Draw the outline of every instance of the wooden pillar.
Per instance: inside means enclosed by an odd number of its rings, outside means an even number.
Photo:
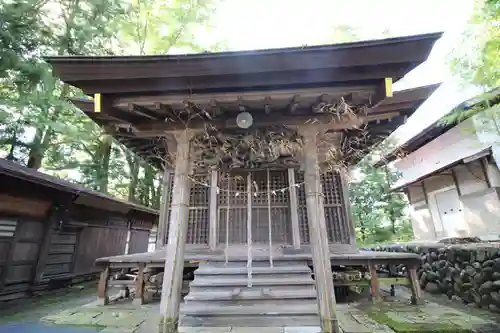
[[[133,302],[134,303],[138,305],[142,305],[144,304],[145,282],[144,273],[145,265],[142,263],[138,265],[138,271],[137,276],[135,282],[135,296]]]
[[[177,151],[175,165],[175,170],[168,238],[168,243],[166,247],[166,256],[160,308],[163,319],[163,333],[172,333],[177,331],[179,315],[184,264],[184,255],[188,222],[189,197],[191,184],[189,176],[190,172],[190,143],[191,133],[186,130],[176,135],[177,145]]]
[[[322,201],[316,137],[317,133],[314,127],[308,126],[301,129],[304,143],[304,174],[308,220],[311,240],[312,254],[314,272],[319,309],[320,321],[322,332],[331,333],[339,333],[340,331],[336,315],[336,303],[331,265],[330,261],[325,219],[324,212],[320,205]]]
[[[100,278],[98,286],[98,296],[99,300],[101,303],[101,305],[106,305],[109,303],[109,299],[107,291],[108,291],[108,283],[110,275],[110,271],[109,264],[106,264],[106,265],[100,275]]]
[[[370,282],[371,296],[373,302],[378,302],[380,299],[380,289],[377,271],[375,265],[370,264],[369,267],[371,278]]]
[[[420,287],[420,283],[418,277],[417,268],[413,265],[408,265],[407,267],[408,273],[408,277],[412,294],[411,303],[415,305],[420,305],[424,304],[423,295],[422,291]]]
[[[295,186],[296,182],[295,181],[295,169],[289,168],[288,171],[288,178],[290,189],[289,193],[290,195],[291,224],[293,245],[294,249],[300,249],[301,245],[300,238],[300,233],[298,211],[298,207],[297,190]]]
[[[168,222],[169,201],[170,183],[170,170],[165,169],[162,182],[163,183],[162,190],[162,194],[160,210],[160,214],[158,222],[157,236],[156,243],[156,250],[160,249],[165,247],[166,237]]]
[[[352,217],[351,205],[349,197],[349,189],[347,181],[347,176],[345,171],[340,173],[341,183],[343,198],[343,202],[345,210],[345,217],[349,231],[349,243],[352,245],[356,245],[356,235],[354,219]]]
[[[209,212],[209,246],[211,250],[215,250],[217,243],[218,230],[217,225],[218,227],[217,206],[217,198],[218,192],[217,188],[218,178],[218,170],[212,170],[211,173],[210,191]]]

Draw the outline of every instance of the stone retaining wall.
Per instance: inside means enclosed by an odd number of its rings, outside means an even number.
[[[459,245],[446,242],[393,244],[378,246],[369,250],[396,252],[409,252],[421,254],[422,264],[418,271],[421,286],[426,292],[446,294],[450,298],[460,299],[467,304],[472,303],[481,308],[487,308],[494,312],[500,312],[500,242],[473,242],[467,243],[462,240]],[[381,267],[393,274],[404,274],[404,267],[394,266],[392,267]]]

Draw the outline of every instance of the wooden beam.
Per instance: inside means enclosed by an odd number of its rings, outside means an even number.
[[[146,107],[142,106],[132,103],[131,102],[128,106],[128,111],[134,113],[141,115],[147,118],[155,120],[159,120],[160,116],[155,112],[151,110]]]
[[[318,97],[316,101],[313,105],[312,107],[312,111],[315,113],[320,113],[324,112],[323,107],[326,106],[325,97],[327,96],[326,94],[322,94],[322,95]]]
[[[87,98],[72,98],[70,99],[72,103],[92,119],[96,120],[96,119],[100,120],[106,118],[106,117],[115,119],[123,123],[130,123],[134,121],[133,116],[125,112],[112,106],[111,100],[105,95],[100,95],[100,111],[96,113],[95,106],[95,101]],[[139,120],[137,118],[134,120]]]
[[[117,98],[114,105],[120,107],[127,107],[129,103],[149,105],[153,105],[158,102],[171,105],[182,104],[186,99],[194,103],[201,103],[212,100],[216,101],[219,103],[232,102],[237,101],[239,96],[246,101],[260,101],[266,96],[277,100],[290,99],[297,94],[303,98],[313,98],[323,94],[334,96],[342,96],[351,93],[355,94],[374,91],[374,85],[356,85],[358,86],[340,87],[316,88],[292,89],[288,89],[270,92],[268,91],[252,91],[240,92],[218,93],[202,93],[194,95],[190,94],[183,94],[168,96],[151,96],[121,97]]]
[[[209,102],[209,105],[212,111],[213,111],[213,115],[216,116],[222,114],[222,110],[221,109],[218,105],[216,100],[215,99],[211,99]]]
[[[379,85],[376,89],[374,94],[371,98],[370,104],[372,108],[375,108],[387,98],[389,98],[393,97],[392,82],[392,78],[385,78],[383,82],[379,84]]]
[[[333,130],[339,130],[356,126],[360,126],[364,122],[370,121],[379,117],[383,119],[398,114],[390,114],[371,116],[366,116],[355,118],[344,116],[339,120],[337,117],[329,114],[311,115],[296,115],[292,117],[289,115],[282,115],[273,113],[272,116],[261,114],[255,114],[252,127],[270,126],[278,124],[285,124],[291,126],[299,126],[307,124],[312,124],[323,125]],[[236,121],[236,116],[232,119],[223,120],[203,121],[198,119],[190,121],[187,125],[169,123],[153,122],[138,124],[134,127],[136,130],[135,137],[146,137],[165,136],[167,132],[183,130],[187,128],[195,130],[196,129],[203,130],[209,124],[216,128],[221,129],[238,128]]]
[[[246,109],[243,102],[243,98],[240,96],[238,96],[238,108],[240,112],[246,112]]]
[[[271,107],[271,97],[267,96],[266,95],[265,100],[264,110],[266,114],[270,114],[272,110]]]
[[[166,123],[168,121],[168,117],[174,119],[175,115],[175,110],[170,106],[160,102],[155,102],[154,105],[154,110],[160,113],[157,118],[163,119]]]
[[[182,102],[182,103],[184,107],[184,111],[185,111],[190,115],[194,113],[196,113],[195,112],[194,108],[196,107],[196,103],[188,99],[184,99]]]
[[[376,106],[378,107],[373,107],[367,110],[368,113],[372,113],[373,114],[377,113],[390,112],[399,112],[407,110],[413,108],[415,103],[411,102],[403,102],[401,103],[383,104]]]
[[[295,114],[300,105],[299,100],[300,96],[298,95],[294,95],[288,107],[289,112],[293,114],[294,112]]]

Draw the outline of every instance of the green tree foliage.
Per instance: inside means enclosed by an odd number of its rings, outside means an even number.
[[[466,82],[476,84],[484,87],[488,90],[500,86],[500,0],[476,0],[476,8],[471,18],[467,29],[464,33],[462,42],[458,46],[453,52],[452,69],[456,73]]]
[[[210,18],[217,2],[188,0],[161,1],[143,0],[8,0],[0,3],[0,55],[2,60],[0,66],[0,150],[3,156],[19,162],[35,169],[42,168],[58,175],[78,181],[91,188],[113,194],[149,205],[157,206],[159,202],[159,176],[157,170],[140,161],[138,157],[116,142],[67,100],[72,97],[83,97],[80,91],[62,83],[52,76],[51,70],[43,60],[43,56],[134,54],[165,54],[173,48],[186,52],[198,52],[210,46],[201,47],[196,42],[195,33],[208,26]]]
[[[359,179],[353,180],[350,184],[350,201],[352,205],[352,214],[355,221],[358,245],[366,245],[391,241],[402,241],[411,239],[412,235],[411,225],[406,211],[408,203],[404,194],[395,192],[388,191],[398,178],[397,174],[393,172],[387,167],[375,168],[367,161],[363,161],[358,165]]]

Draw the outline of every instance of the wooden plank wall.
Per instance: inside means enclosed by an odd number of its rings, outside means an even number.
[[[77,231],[67,231],[53,230],[53,233],[51,237],[51,241],[45,266],[43,270],[42,280],[49,278],[62,277],[70,275],[72,273],[73,263],[75,255],[78,233]]]
[[[130,253],[147,252],[150,230],[156,221],[147,221],[97,209],[75,205],[51,210],[49,201],[42,201],[32,205],[37,200],[0,194],[5,199],[0,206],[0,302],[25,297],[35,292],[56,288],[75,281],[96,271],[94,263],[97,258],[105,256],[123,255],[129,228],[131,226]],[[31,210],[25,208],[31,206],[37,209]],[[15,204],[8,204],[7,199]]]
[[[41,245],[43,234],[43,222],[29,219],[9,218],[4,217],[0,221],[0,228],[1,232],[0,241],[0,301],[4,301],[26,296],[30,289],[36,268],[39,250]]]
[[[147,252],[148,248],[149,238],[149,230],[131,230],[131,232],[129,244],[129,250],[128,254]]]
[[[76,251],[74,273],[86,273],[95,271],[94,263],[97,258],[106,256],[121,255],[124,253],[128,229],[126,228],[117,228],[93,226],[89,226],[82,229],[79,234],[79,241]],[[147,250],[147,239],[146,244],[144,252]]]

